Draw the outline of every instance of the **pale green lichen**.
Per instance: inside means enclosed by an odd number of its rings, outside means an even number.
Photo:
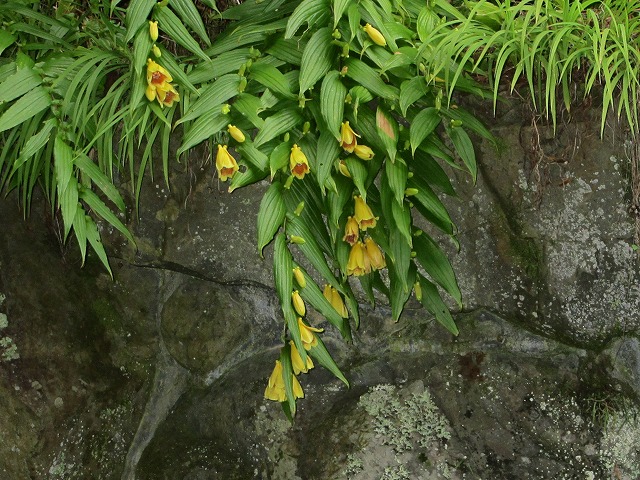
[[[410,472],[406,468],[403,464],[395,466],[390,467],[386,467],[380,480],[411,480]]]
[[[640,411],[636,409],[625,414],[616,416],[610,419],[605,428],[601,442],[601,458],[606,469],[611,475],[617,475],[616,478],[627,479],[635,479],[640,478]]]
[[[0,348],[1,352],[0,357],[4,362],[9,362],[20,358],[17,347],[13,341],[10,337],[4,337],[0,339]]]
[[[0,330],[7,328],[8,324],[8,320],[7,315],[1,312],[0,313]]]

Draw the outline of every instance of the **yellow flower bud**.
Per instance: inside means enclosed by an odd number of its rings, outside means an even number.
[[[305,239],[299,236],[293,235],[292,234],[289,238],[291,243],[298,244],[300,245],[305,244]]]
[[[319,329],[312,327],[308,326],[304,324],[301,317],[297,319],[300,332],[300,336],[305,350],[308,350],[312,347],[317,345],[317,340],[313,332],[323,332],[323,329]]]
[[[313,362],[310,356],[308,354],[306,358],[306,363],[302,361],[302,357],[297,349],[293,340],[290,340],[291,356],[292,365],[295,376],[301,373],[307,373],[310,369],[314,368]]]
[[[332,287],[328,284],[326,284],[323,291],[323,295],[331,304],[336,311],[340,314],[342,318],[348,318],[348,312],[345,305],[343,300],[340,294],[336,288]]]
[[[378,270],[386,267],[386,263],[384,255],[381,250],[379,246],[370,237],[365,240],[365,246],[367,255],[371,266],[373,270]]]
[[[156,94],[156,90],[154,86],[152,85],[148,85],[145,91],[145,94],[148,100],[151,101],[155,100]]]
[[[368,22],[364,27],[365,32],[366,32],[371,40],[376,44],[380,46],[386,46],[386,41],[384,37],[381,32],[372,26]]]
[[[367,253],[364,244],[358,240],[352,247],[349,256],[347,266],[347,275],[361,276],[371,272],[371,267]]]
[[[151,38],[153,42],[157,41],[159,35],[158,26],[158,22],[156,21],[149,21],[149,33]]]
[[[158,46],[154,44],[152,47],[152,51],[155,57],[159,58],[160,56],[161,58],[161,51]]]
[[[356,145],[354,149],[354,152],[360,159],[365,160],[370,160],[374,157],[374,153],[371,148],[365,145]]]
[[[351,178],[351,175],[348,169],[344,160],[340,160],[338,166],[339,172],[344,176],[348,178]]]
[[[292,303],[296,312],[299,314],[297,315],[304,316],[306,313],[306,309],[305,304],[298,291],[299,290],[296,290],[292,292]]]
[[[228,131],[232,138],[234,138],[237,142],[241,143],[245,141],[245,136],[241,130],[233,125],[229,124],[228,127]]]
[[[301,288],[305,288],[306,286],[306,280],[302,271],[300,267],[295,267],[293,270],[293,274],[296,281],[300,287]]]

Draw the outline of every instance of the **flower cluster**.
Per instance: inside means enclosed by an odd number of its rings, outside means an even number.
[[[365,145],[358,145],[357,138],[361,135],[356,134],[350,126],[348,121],[346,121],[341,124],[341,138],[340,143],[342,148],[349,153],[354,153],[359,158],[363,160],[370,160],[374,157],[374,153],[371,148]]]
[[[374,270],[378,270],[386,267],[386,263],[384,255],[381,249],[371,237],[367,237],[364,241],[360,241],[360,233],[376,226],[378,218],[374,216],[370,208],[360,196],[355,197],[354,215],[348,217],[345,228],[345,233],[343,240],[351,245],[351,249],[347,265],[347,274],[357,276],[367,274]]]
[[[167,70],[156,62],[149,58],[147,61],[147,86],[145,94],[149,101],[158,100],[161,107],[165,106],[170,107],[176,102],[180,100],[179,94],[171,83],[173,79]]]

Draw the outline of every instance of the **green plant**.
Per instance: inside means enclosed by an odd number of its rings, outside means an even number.
[[[265,394],[282,402],[288,416],[295,414],[295,399],[303,394],[296,375],[313,367],[310,357],[347,382],[317,334],[304,320],[307,303],[324,315],[346,340],[350,339],[349,315],[359,325],[358,304],[351,283],[357,278],[372,303],[375,289],[388,296],[394,320],[398,319],[412,291],[445,327],[457,335],[456,327],[436,284],[461,305],[461,297],[452,268],[437,242],[415,222],[419,219],[455,239],[455,227],[437,193],[455,194],[439,159],[476,177],[475,154],[466,127],[491,140],[491,134],[468,112],[443,100],[445,85],[428,77],[421,53],[425,47],[424,16],[434,14],[451,21],[460,14],[444,0],[426,6],[420,2],[298,0],[247,1],[220,14],[228,26],[211,42],[199,11],[191,0],[134,0],[123,10],[116,1],[91,0],[87,15],[80,15],[72,4],[59,5],[49,17],[38,10],[53,12],[52,5],[25,0],[0,6],[1,19],[9,26],[0,39],[5,52],[0,67],[4,77],[0,107],[0,190],[19,189],[27,211],[36,185],[40,185],[63,220],[65,238],[73,231],[84,261],[88,241],[106,268],[110,268],[94,216],[100,217],[134,241],[117,212],[127,212],[116,183],[128,171],[129,187],[137,200],[143,178],[153,160],[153,144],[160,143],[166,183],[171,130],[183,131],[177,154],[182,157],[204,140],[217,144],[216,166],[221,180],[230,182],[229,191],[269,178],[271,183],[258,210],[258,251],[273,241],[275,281],[285,321],[281,354]],[[483,93],[470,77],[457,77],[457,89]],[[162,42],[155,42],[158,21]]]

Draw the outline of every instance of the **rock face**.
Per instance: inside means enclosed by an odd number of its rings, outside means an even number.
[[[397,324],[383,304],[372,310],[363,305],[361,328],[349,346],[327,325],[323,339],[352,385],[348,388],[319,367],[300,378],[306,395],[294,424],[288,422],[277,405],[263,399],[264,386],[279,350],[282,325],[272,282],[270,257],[262,260],[255,249],[255,220],[264,184],[227,194],[213,179],[210,165],[175,166],[171,189],[151,183],[144,188],[139,223],[131,224],[139,247],[135,251],[113,232],[102,232],[112,254],[113,282],[92,259],[81,269],[73,243],[62,246],[57,221],[37,199],[27,222],[11,197],[0,201],[0,434],[0,479],[281,479],[561,479],[638,478],[640,474],[640,425],[635,416],[640,390],[640,300],[638,259],[634,247],[635,220],[630,214],[630,162],[621,131],[607,132],[602,140],[588,110],[556,132],[531,122],[531,116],[513,106],[490,123],[501,144],[478,143],[480,174],[475,186],[465,177],[456,178],[457,197],[446,200],[459,229],[460,250],[449,253],[466,301],[464,311],[454,314],[461,334],[454,338],[412,300]]]

